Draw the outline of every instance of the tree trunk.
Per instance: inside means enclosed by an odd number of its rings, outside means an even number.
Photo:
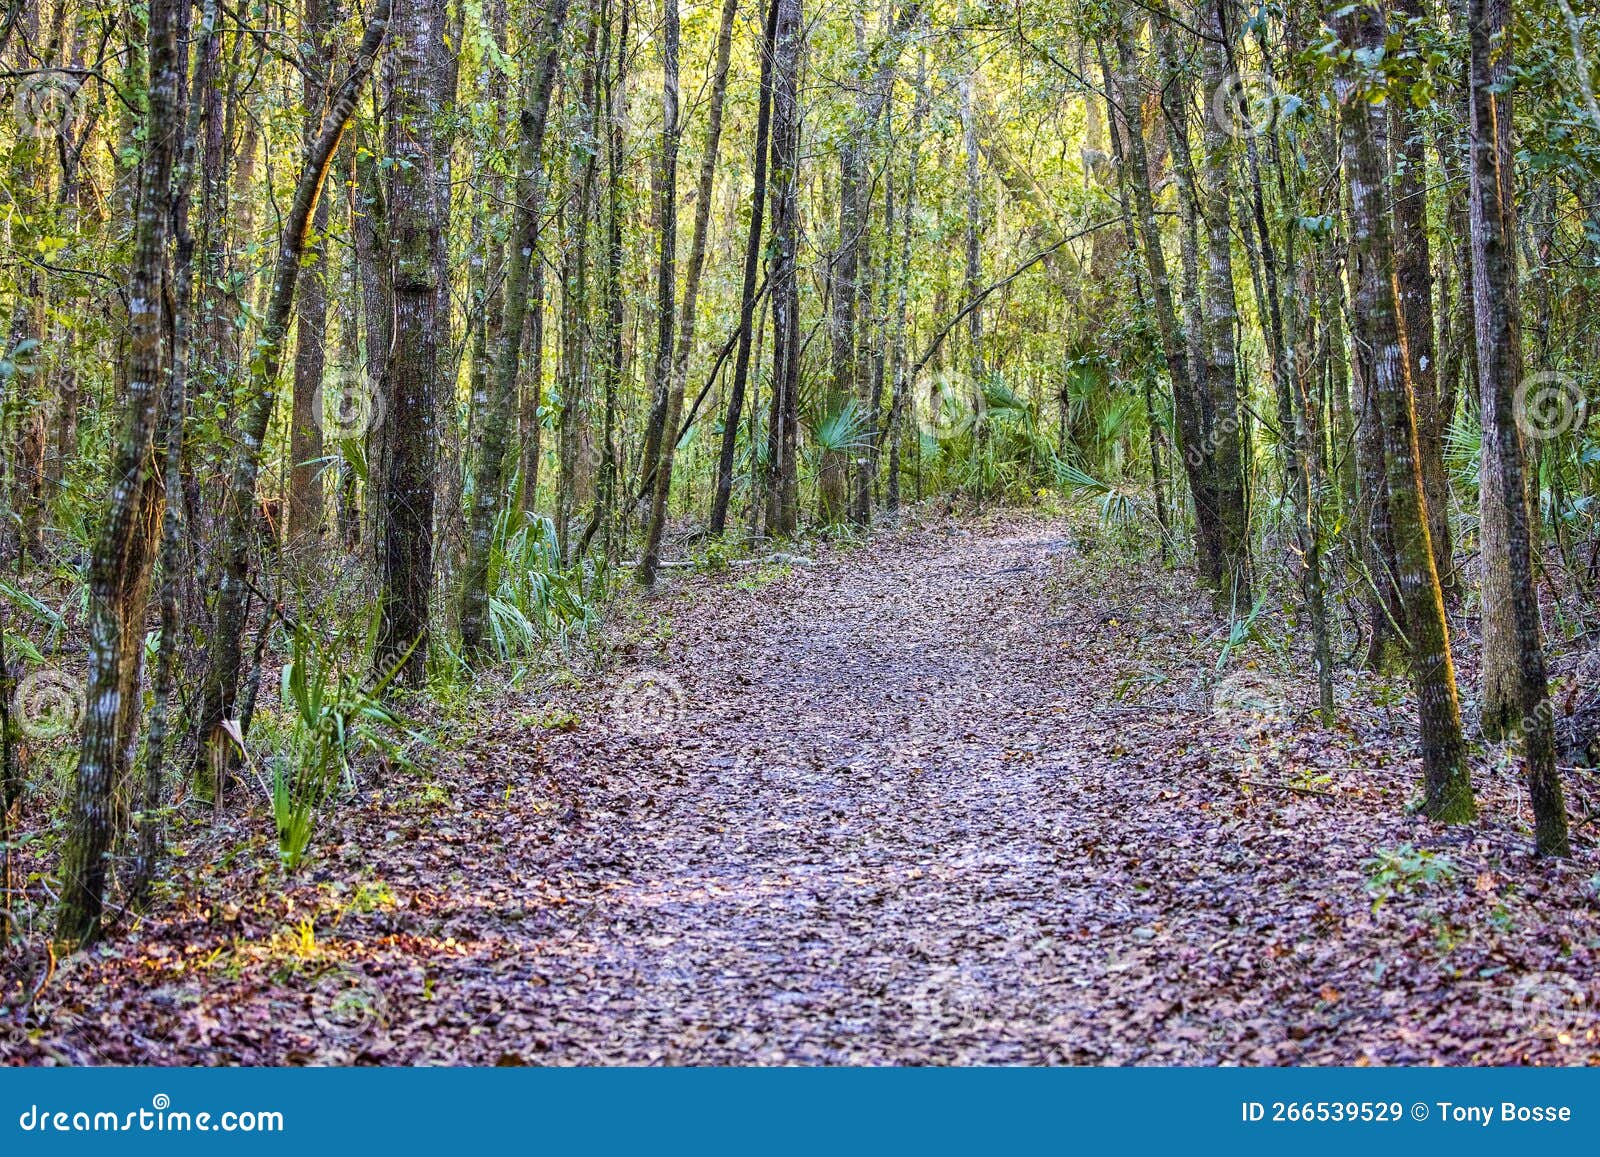
[[[802,0],[779,0],[775,42],[771,183],[774,261],[771,282],[774,336],[773,347],[773,386],[768,435],[766,534],[790,537],[798,530],[797,427],[800,343],[797,256],[800,123],[799,77],[803,52]]]
[[[127,660],[141,653],[144,598],[148,575],[152,452],[160,415],[162,358],[162,283],[167,248],[172,176],[181,142],[179,104],[182,64],[179,46],[181,0],[151,0],[148,19],[147,149],[142,161],[134,249],[128,282],[129,334],[127,386],[120,432],[112,448],[108,477],[110,489],[89,566],[89,670],[79,763],[61,871],[61,903],[56,930],[56,941],[68,949],[95,941],[101,933],[109,851],[116,836],[117,794],[126,770],[122,745],[126,704],[137,698],[137,664]]]
[[[1390,178],[1383,138],[1388,114],[1380,100],[1385,78],[1366,74],[1357,62],[1342,71],[1335,90],[1353,131],[1353,172],[1349,175],[1354,246],[1363,260],[1357,310],[1367,320],[1372,342],[1372,384],[1382,424],[1388,498],[1400,586],[1411,648],[1410,667],[1419,710],[1425,796],[1422,809],[1430,817],[1447,822],[1467,822],[1477,815],[1461,730],[1449,635],[1428,529],[1426,503],[1420,471],[1409,364],[1402,339],[1394,283],[1385,272],[1395,267],[1390,215],[1383,198]],[[1384,17],[1374,4],[1358,4],[1337,21],[1342,41],[1365,57],[1377,57],[1384,40]]]
[[[439,350],[438,281],[445,207],[439,203],[432,105],[432,42],[444,33],[442,0],[398,0],[396,19],[394,105],[388,128],[388,151],[395,161],[389,172],[388,202],[393,302],[393,333],[386,374],[391,400],[388,466],[380,497],[384,507],[384,539],[380,555],[380,620],[372,665],[379,679],[419,688],[426,677],[432,578]]]
[[[567,14],[568,0],[554,0],[546,10],[539,41],[540,51],[520,112],[521,143],[517,164],[516,208],[506,280],[503,317],[488,396],[477,406],[481,435],[476,464],[460,625],[463,651],[469,655],[481,650],[487,625],[489,570],[495,516],[503,501],[503,468],[515,422],[518,369],[530,307],[542,310],[542,292],[530,295],[530,281],[542,288],[542,280],[530,277],[537,264],[546,190],[542,157],[550,100],[560,56],[561,30]],[[537,395],[541,371],[536,358],[533,367],[533,388]]]
[[[1234,329],[1238,319],[1231,255],[1231,218],[1228,174],[1232,151],[1229,135],[1213,107],[1204,128],[1205,157],[1202,196],[1208,244],[1204,288],[1207,361],[1205,376],[1211,417],[1212,465],[1220,534],[1222,593],[1237,610],[1249,610],[1251,583],[1243,448]],[[1226,26],[1222,9],[1228,0],[1211,0],[1207,12],[1208,28],[1202,51],[1205,91],[1219,93],[1227,83]]]
[[[641,585],[653,586],[659,565],[661,542],[664,532],[678,424],[684,389],[682,376],[676,372],[673,351],[677,236],[676,203],[677,156],[680,133],[678,98],[679,70],[679,24],[677,0],[663,0],[664,22],[662,36],[662,128],[658,211],[660,224],[657,287],[657,344],[652,376],[657,408],[662,410],[662,421],[648,432],[646,462],[655,461],[644,484],[653,493],[645,542],[637,574]]]
[[[747,385],[753,336],[757,276],[762,254],[761,242],[767,189],[768,160],[776,28],[781,0],[771,0],[766,14],[763,35],[759,46],[760,74],[756,134],[752,166],[754,176],[740,300],[740,326],[733,379],[730,389],[718,461],[716,487],[709,528],[713,537],[724,534],[733,481],[733,471],[740,419]]]
[[[917,179],[922,132],[928,104],[926,89],[926,49],[919,51],[915,100],[909,134],[910,145],[906,173],[906,187],[902,209],[901,243],[895,280],[895,320],[891,354],[892,378],[890,413],[886,424],[889,443],[886,507],[893,513],[899,509],[901,498],[900,479],[903,435],[906,428],[911,386],[907,379],[908,364],[909,288],[917,196]]]
[[[1394,188],[1395,273],[1407,351],[1415,392],[1421,468],[1428,505],[1430,536],[1442,589],[1448,598],[1456,587],[1449,519],[1450,490],[1444,462],[1444,437],[1450,416],[1442,409],[1435,341],[1432,260],[1427,229],[1427,180],[1425,124],[1423,114],[1407,100],[1392,100],[1390,126],[1397,170]],[[1420,21],[1425,17],[1421,0],[1398,0],[1395,13],[1406,22]],[[1413,23],[1403,25],[1409,41],[1418,36]]]
[[[1483,564],[1483,731],[1492,739],[1521,735],[1539,853],[1566,856],[1570,851],[1562,788],[1555,760],[1552,705],[1549,701],[1539,605],[1532,567],[1533,521],[1517,406],[1522,364],[1515,252],[1516,216],[1511,136],[1512,96],[1505,83],[1510,67],[1508,0],[1471,0],[1469,15],[1471,50],[1471,226],[1472,284],[1482,420],[1480,517]]]
[[[329,198],[319,198],[313,218],[311,239],[297,311],[290,437],[290,475],[288,499],[288,538],[291,543],[314,542],[324,531],[323,468],[323,443],[318,406],[324,368],[327,325],[326,236],[329,219]],[[306,114],[305,136],[307,143],[313,140],[321,124],[328,83],[328,64],[324,47],[332,19],[325,19],[324,0],[302,0],[302,30],[307,54],[302,66],[302,98]],[[336,19],[337,12],[325,14]]]

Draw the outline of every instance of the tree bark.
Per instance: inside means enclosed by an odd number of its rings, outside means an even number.
[[[1383,74],[1368,75],[1359,61],[1345,65],[1336,84],[1338,99],[1353,131],[1353,169],[1349,177],[1354,245],[1363,262],[1356,310],[1367,320],[1372,342],[1372,387],[1382,424],[1386,479],[1400,586],[1409,637],[1411,674],[1419,711],[1424,780],[1424,813],[1444,822],[1467,822],[1477,815],[1462,737],[1449,633],[1428,530],[1426,503],[1420,470],[1412,384],[1400,326],[1394,282],[1385,272],[1395,267],[1390,214],[1383,198],[1390,179],[1383,137],[1388,113],[1382,102]],[[1357,4],[1337,21],[1342,41],[1368,59],[1379,57],[1385,31],[1382,13],[1374,4]]]
[[[1405,340],[1416,397],[1420,460],[1428,506],[1430,535],[1442,588],[1448,599],[1456,587],[1449,518],[1450,493],[1444,460],[1444,438],[1451,415],[1443,410],[1436,354],[1431,250],[1427,229],[1427,165],[1423,115],[1406,100],[1390,101],[1392,145],[1397,162],[1393,209],[1396,244],[1396,280]],[[1421,0],[1398,0],[1395,10],[1407,40],[1416,41],[1416,25],[1425,18]]]
[[[677,244],[676,189],[678,147],[681,130],[678,101],[680,33],[677,0],[663,0],[662,61],[663,65],[661,150],[659,176],[659,248],[657,280],[657,343],[652,375],[657,408],[661,411],[661,423],[652,422],[646,451],[647,483],[653,493],[645,542],[637,577],[642,586],[651,587],[656,579],[666,518],[678,423],[684,391],[683,378],[676,372],[673,350]]]
[[[1511,130],[1512,97],[1504,82],[1512,63],[1507,0],[1470,0],[1471,104],[1470,217],[1474,316],[1482,421],[1480,516],[1483,564],[1483,730],[1492,740],[1521,735],[1535,825],[1536,847],[1541,854],[1564,856],[1570,852],[1566,812],[1555,758],[1553,709],[1549,699],[1539,605],[1532,567],[1533,521],[1517,404],[1522,358],[1515,250],[1516,218]]]
[[[440,204],[431,102],[433,42],[443,34],[443,4],[438,0],[398,0],[395,21],[394,105],[388,127],[388,151],[396,163],[389,169],[388,202],[394,332],[385,375],[391,397],[389,459],[380,498],[385,508],[383,545],[379,555],[380,618],[373,660],[375,676],[411,688],[420,687],[426,677],[432,580],[439,348],[439,274],[445,206]]]
[[[327,328],[326,237],[330,211],[329,198],[319,198],[313,218],[312,232],[297,310],[290,437],[290,475],[288,499],[288,539],[292,544],[318,540],[324,531],[323,468],[323,441],[317,406],[325,364],[325,345]],[[320,128],[328,83],[328,64],[324,48],[332,20],[338,13],[324,13],[324,0],[303,0],[301,28],[307,52],[302,65],[302,99],[306,112],[305,137],[309,144]]]
[[[55,940],[68,949],[93,942],[101,934],[108,866],[106,858],[116,836],[117,794],[126,771],[122,740],[126,706],[137,695],[137,665],[127,661],[141,652],[144,595],[148,582],[152,454],[160,417],[162,360],[162,282],[168,242],[172,175],[181,143],[179,104],[182,67],[178,38],[182,0],[151,0],[148,18],[147,148],[142,162],[134,249],[128,284],[129,326],[127,385],[120,431],[112,449],[108,475],[110,488],[89,567],[89,667],[82,741],[61,872],[61,900]]]
[[[716,487],[709,527],[712,536],[723,535],[732,491],[734,462],[741,414],[743,408],[751,358],[757,278],[762,254],[761,244],[768,187],[768,161],[776,29],[780,0],[770,0],[759,47],[760,74],[756,134],[753,152],[753,185],[740,300],[740,326],[733,379],[730,389],[718,461]]]
[[[1235,335],[1238,313],[1233,279],[1229,169],[1232,151],[1229,135],[1216,112],[1214,99],[1204,130],[1203,210],[1208,242],[1204,289],[1207,360],[1205,378],[1211,417],[1212,471],[1218,517],[1222,593],[1234,608],[1247,610],[1251,603],[1250,558]],[[1226,26],[1223,9],[1228,0],[1212,0],[1207,9],[1207,27],[1202,49],[1204,86],[1208,93],[1220,92],[1227,81]]]
[[[803,52],[802,0],[779,0],[775,36],[771,187],[774,253],[771,280],[773,323],[773,395],[769,417],[766,492],[766,534],[784,537],[791,536],[798,530],[798,475],[797,471],[799,358],[800,351],[798,275],[796,265],[798,242],[798,197],[800,128],[799,77]]]

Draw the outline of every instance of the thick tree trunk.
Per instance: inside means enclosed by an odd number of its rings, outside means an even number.
[[[1211,418],[1212,468],[1220,534],[1221,592],[1238,611],[1247,611],[1251,603],[1250,558],[1235,333],[1238,313],[1233,279],[1229,169],[1233,152],[1230,137],[1216,112],[1214,99],[1204,130],[1205,155],[1202,196],[1208,244],[1204,288],[1207,359],[1205,378]],[[1204,87],[1209,94],[1221,91],[1228,78],[1223,8],[1228,0],[1211,0],[1207,10],[1207,35],[1202,48]]]
[[[426,677],[432,580],[439,348],[439,271],[445,208],[439,201],[431,103],[432,43],[443,34],[443,4],[438,0],[398,0],[396,18],[395,106],[389,124],[389,155],[397,161],[389,170],[388,204],[394,331],[386,374],[391,400],[388,470],[379,499],[385,506],[383,543],[380,553],[380,619],[372,666],[379,679],[418,688]]]
[[[126,769],[123,747],[125,714],[137,695],[137,657],[142,649],[143,596],[148,584],[152,452],[160,417],[162,358],[162,284],[169,230],[171,181],[182,138],[179,108],[182,62],[179,48],[180,0],[152,0],[148,17],[147,149],[142,162],[134,251],[129,276],[129,359],[123,417],[108,467],[109,494],[89,566],[89,668],[82,742],[61,873],[61,901],[55,940],[68,948],[92,942],[100,936],[108,868],[106,857],[116,837],[117,798]]]
[[[1450,416],[1442,408],[1437,364],[1430,243],[1427,230],[1427,172],[1424,115],[1407,100],[1390,101],[1392,146],[1395,155],[1394,216],[1396,251],[1395,275],[1406,345],[1415,392],[1421,468],[1428,505],[1430,536],[1442,587],[1448,598],[1456,587],[1449,519],[1450,490],[1444,462],[1444,438]],[[1408,21],[1422,21],[1424,14],[1422,0],[1397,0],[1396,14]],[[1413,24],[1405,26],[1408,40],[1417,37]]]
[[[1353,171],[1349,176],[1354,245],[1363,262],[1356,309],[1367,321],[1372,343],[1372,390],[1381,418],[1388,497],[1400,588],[1411,647],[1410,666],[1419,711],[1426,814],[1444,822],[1466,822],[1477,815],[1461,729],[1449,633],[1428,530],[1426,504],[1419,465],[1412,390],[1393,281],[1385,272],[1393,268],[1394,257],[1390,214],[1383,200],[1389,177],[1384,137],[1388,111],[1380,100],[1384,78],[1367,74],[1360,63],[1351,63],[1338,78],[1337,95],[1353,130]],[[1359,3],[1337,21],[1341,38],[1349,48],[1374,58],[1384,41],[1384,19],[1377,6]]]
[[[557,409],[558,471],[554,524],[563,562],[569,564],[577,557],[574,528],[577,509],[591,481],[587,445],[593,359],[590,285],[592,224],[597,214],[595,153],[591,143],[598,137],[597,66],[598,4],[590,3],[581,9],[582,70],[576,100],[568,115],[574,128],[567,141],[566,198],[557,219],[562,223],[561,309],[561,356],[557,374],[559,401]]]
[[[1471,236],[1473,297],[1482,422],[1480,514],[1483,565],[1483,730],[1491,739],[1521,735],[1539,853],[1564,856],[1570,852],[1563,793],[1555,759],[1553,710],[1549,699],[1539,606],[1532,565],[1534,527],[1517,403],[1522,363],[1515,251],[1516,221],[1510,128],[1512,98],[1504,83],[1510,67],[1508,0],[1471,0],[1469,15],[1471,50]]]
[[[203,104],[197,96],[215,82],[218,0],[207,0],[202,13],[193,82],[189,87],[180,157],[173,180],[172,227],[175,241],[171,275],[173,313],[168,326],[171,343],[170,366],[165,387],[162,441],[165,453],[162,475],[165,505],[160,548],[161,581],[159,587],[160,627],[146,755],[146,773],[138,819],[138,839],[128,884],[129,904],[138,908],[147,901],[162,843],[161,805],[177,670],[180,605],[179,592],[183,574],[183,450],[189,373],[192,358],[194,238],[189,226],[189,208]]]

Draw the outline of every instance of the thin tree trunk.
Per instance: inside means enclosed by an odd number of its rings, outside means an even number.
[[[646,462],[654,465],[645,473],[654,494],[638,574],[641,585],[653,586],[659,565],[675,449],[677,427],[684,391],[683,378],[675,372],[673,349],[677,235],[676,202],[677,154],[681,130],[678,103],[680,33],[677,0],[663,0],[662,61],[663,65],[661,154],[658,179],[659,249],[657,285],[657,342],[652,376],[657,408],[662,411],[662,421],[647,432]]]
[[[529,276],[537,265],[546,189],[542,158],[549,106],[560,55],[561,35],[569,0],[554,0],[546,10],[539,41],[540,50],[520,115],[521,145],[517,163],[517,201],[506,281],[504,314],[491,379],[490,395],[477,407],[483,431],[474,474],[474,499],[469,528],[467,559],[463,574],[463,600],[460,621],[463,652],[470,654],[482,649],[487,623],[489,570],[494,520],[502,501],[503,469],[515,417],[518,369],[530,307],[542,310],[542,279]],[[535,357],[532,372],[536,396],[542,371]],[[530,283],[536,284],[541,291],[530,295]]]
[[[757,124],[752,168],[754,175],[740,302],[740,330],[718,462],[716,487],[709,527],[712,536],[723,535],[733,483],[733,470],[739,427],[751,361],[757,277],[761,258],[761,242],[766,198],[776,29],[780,0],[770,0],[759,49],[760,67]]]
[[[325,363],[325,345],[327,329],[326,236],[330,213],[330,199],[320,197],[313,217],[312,232],[296,314],[296,349],[294,359],[290,440],[290,477],[288,497],[288,538],[291,543],[315,542],[324,531],[323,466],[323,438],[317,408]],[[306,114],[305,136],[308,144],[320,128],[329,80],[325,44],[330,26],[337,20],[338,12],[324,12],[324,0],[302,0],[302,29],[307,55],[302,64],[302,98]]]
[[[891,512],[898,511],[901,501],[900,480],[903,436],[906,428],[912,388],[908,378],[909,287],[917,197],[917,180],[922,132],[928,107],[927,90],[927,53],[919,50],[915,87],[916,95],[909,132],[910,145],[906,171],[906,188],[901,215],[903,220],[895,292],[895,320],[891,359],[893,370],[890,413],[887,422],[889,445],[886,505]]]

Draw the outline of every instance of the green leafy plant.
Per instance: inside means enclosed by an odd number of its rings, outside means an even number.
[[[490,635],[497,653],[504,659],[531,652],[551,640],[563,645],[595,624],[599,614],[584,594],[581,570],[563,567],[554,522],[547,517],[525,516],[508,507],[496,518],[491,556],[489,619]]]
[[[1373,900],[1374,911],[1390,898],[1426,890],[1436,884],[1452,880],[1456,874],[1456,868],[1448,855],[1417,848],[1409,842],[1396,848],[1379,850],[1362,865],[1367,875],[1366,887]]]
[[[289,723],[282,750],[272,758],[271,796],[281,859],[290,871],[300,866],[313,838],[318,815],[327,801],[341,786],[354,790],[353,759],[363,751],[381,754],[396,762],[403,762],[402,743],[422,738],[390,707],[381,701],[389,677],[373,685],[366,683],[362,632],[350,627],[329,636],[296,622],[288,628],[290,656],[281,673],[280,701]],[[234,732],[235,740],[243,751],[243,736]]]

